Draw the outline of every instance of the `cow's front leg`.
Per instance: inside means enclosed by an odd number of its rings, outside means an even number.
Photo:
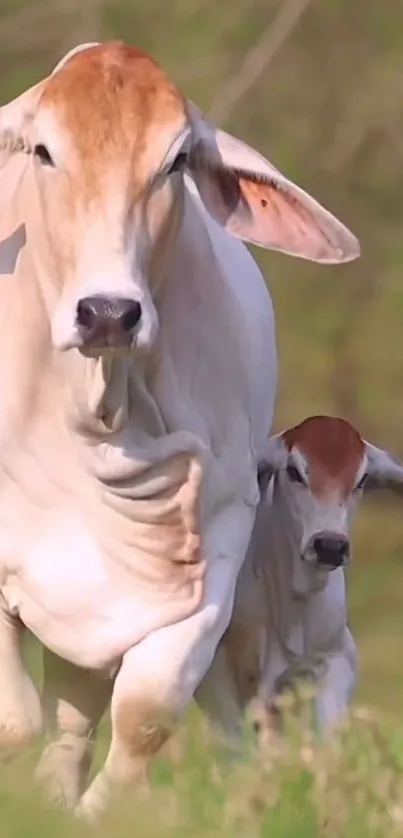
[[[92,753],[97,727],[106,708],[112,692],[113,682],[96,673],[81,669],[44,649],[43,656],[43,693],[42,698],[47,734],[50,740],[43,752],[36,771],[36,779],[42,783],[46,793],[53,803],[57,803],[72,808],[77,802],[84,789],[91,763]]]
[[[22,655],[21,644],[24,628],[19,619],[10,615],[4,598],[0,593],[0,666],[1,676],[0,699],[0,752],[29,745],[41,731],[42,723],[41,707],[38,693],[31,679],[26,670]]]
[[[154,632],[127,652],[115,681],[111,705],[112,737],[110,749],[105,764],[81,799],[76,813],[91,818],[105,808],[113,791],[133,783],[144,775],[149,761],[169,736],[177,720],[191,701],[196,690],[211,663],[219,641],[227,627],[231,616],[237,575],[245,554],[254,518],[254,509],[246,506],[233,511],[232,520],[223,522],[226,527],[215,533],[215,545],[228,545],[228,553],[224,556],[216,549],[215,558],[208,561],[203,601],[197,613],[187,619]]]

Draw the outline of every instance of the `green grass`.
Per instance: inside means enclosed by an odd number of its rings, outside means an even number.
[[[285,741],[272,744],[258,755],[246,742],[244,757],[232,763],[212,746],[203,720],[195,712],[152,766],[149,790],[130,790],[115,801],[94,829],[98,836],[152,838],[163,834],[165,838],[194,838],[205,836],[212,838],[291,838],[296,834],[300,838],[364,836],[368,838],[392,838],[403,834],[403,732],[367,711],[357,711],[333,743],[317,745],[309,734],[290,724]],[[93,829],[75,821],[69,813],[49,809],[32,786],[31,774],[36,754],[30,753],[0,767],[0,821],[2,838],[81,838],[93,834]]]

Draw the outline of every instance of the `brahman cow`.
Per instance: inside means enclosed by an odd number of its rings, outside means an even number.
[[[1,300],[0,311],[0,554],[2,689],[0,703],[0,737],[5,744],[27,742],[41,727],[40,701],[26,673],[19,649],[20,631],[27,626],[45,646],[42,702],[50,741],[37,772],[71,806],[76,805],[85,783],[90,738],[111,696],[112,741],[105,765],[80,800],[77,812],[92,814],[104,808],[113,789],[135,780],[191,701],[231,617],[236,580],[246,554],[258,504],[257,455],[271,428],[277,376],[274,318],[270,296],[258,267],[239,239],[322,263],[345,262],[360,255],[357,240],[342,224],[247,145],[213,126],[146,53],[119,42],[82,45],[66,55],[50,76],[0,109],[0,238]]]
[[[212,666],[221,668],[221,690],[216,711],[216,721],[233,734],[239,724],[240,711],[250,706],[264,738],[269,725],[281,721],[276,712],[276,698],[297,676],[308,675],[316,685],[316,718],[322,732],[334,730],[346,711],[356,683],[356,647],[348,623],[345,577],[345,569],[350,559],[350,526],[363,492],[377,487],[403,492],[403,465],[389,453],[363,441],[356,429],[344,419],[325,416],[314,416],[268,440],[262,451],[260,466],[261,499],[247,556],[238,577],[233,614]]]

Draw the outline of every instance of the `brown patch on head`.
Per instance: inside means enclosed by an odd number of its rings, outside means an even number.
[[[72,140],[81,180],[81,186],[86,189],[88,197],[93,197],[103,173],[126,163],[135,193],[140,192],[159,164],[170,142],[185,124],[186,112],[183,96],[154,60],[145,53],[119,42],[112,42],[89,48],[75,55],[57,72],[47,80],[39,107],[49,109],[56,115],[57,122]]]
[[[284,440],[289,450],[295,447],[299,449],[306,459],[308,464],[308,474],[310,490],[317,496],[322,496],[331,491],[339,491],[344,500],[352,491],[354,487],[358,470],[364,453],[364,444],[357,430],[346,421],[339,418],[323,416],[315,416],[307,419],[298,425],[284,433]]]

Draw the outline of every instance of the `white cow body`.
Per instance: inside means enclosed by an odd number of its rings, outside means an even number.
[[[277,379],[273,309],[262,275],[240,239],[314,261],[336,264],[359,256],[358,240],[333,216],[250,147],[212,126],[147,54],[120,43],[82,45],[61,60],[51,75],[0,110],[0,146],[5,164],[0,173],[0,393],[0,579],[4,620],[0,627],[0,649],[5,685],[0,704],[0,729],[5,740],[25,741],[40,726],[40,709],[19,653],[19,633],[25,625],[44,643],[43,709],[51,742],[37,771],[70,806],[76,804],[84,788],[89,741],[112,693],[112,744],[104,767],[81,799],[79,811],[90,814],[104,807],[113,788],[137,779],[197,690],[230,619],[237,576],[245,557],[258,505],[257,455],[271,427]],[[206,698],[199,696],[208,713],[215,677],[208,676]]]
[[[213,453],[206,482],[206,494],[216,482],[230,502],[225,517],[218,515],[206,532],[206,551],[211,565],[223,551],[228,527],[235,527],[233,543],[228,539],[231,568],[228,578],[228,606],[252,527],[257,494],[255,453],[267,436],[273,416],[277,368],[273,311],[270,297],[260,271],[243,244],[227,235],[202,209],[200,198],[189,197],[183,232],[184,248],[180,236],[169,279],[169,298],[161,300],[160,365],[149,392],[164,417],[170,432],[192,431]],[[114,669],[128,649],[172,617],[171,600],[166,603],[166,592],[152,589],[147,601],[134,573],[135,559],[117,549],[106,551],[95,519],[114,515],[97,495],[96,488],[77,462],[77,448],[68,433],[63,435],[63,426],[55,423],[55,414],[30,415],[24,428],[24,443],[17,454],[10,448],[10,472],[0,481],[0,557],[1,591],[10,609],[51,651],[82,667]],[[210,270],[200,277],[197,271],[197,250],[210,248],[207,230],[200,221],[201,213],[210,230],[219,269],[210,258]],[[31,472],[33,452],[40,446],[41,462],[34,477]],[[33,483],[32,491],[20,480],[13,479],[13,468]],[[46,437],[50,459],[43,468],[43,441]],[[192,270],[187,273],[177,269],[188,260]],[[220,269],[222,282],[217,284],[216,271]]]

